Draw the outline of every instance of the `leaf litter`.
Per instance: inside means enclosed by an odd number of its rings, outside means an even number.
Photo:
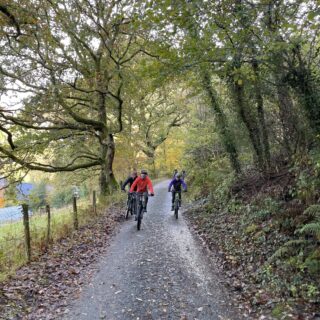
[[[71,297],[77,298],[80,294],[82,285],[89,283],[91,275],[95,272],[95,263],[107,247],[111,237],[115,232],[119,223],[123,218],[123,214],[118,206],[113,206],[107,210],[93,222],[88,225],[81,228],[78,232],[74,232],[70,237],[65,238],[54,244],[49,249],[45,254],[35,259],[29,264],[24,266],[17,271],[16,274],[4,282],[0,283],[0,319],[20,320],[55,319],[61,319],[62,315],[68,313],[68,302]]]

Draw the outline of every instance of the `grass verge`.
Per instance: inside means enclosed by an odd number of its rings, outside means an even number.
[[[38,259],[47,249],[49,245],[71,235],[74,231],[73,222],[72,206],[51,210],[51,233],[50,242],[47,241],[47,233],[48,219],[46,214],[42,214],[36,213],[30,217],[30,229],[32,256],[32,260]],[[27,263],[26,249],[24,231],[23,221],[19,220],[11,223],[7,223],[0,225],[0,281],[7,279],[10,275],[14,274],[17,269]],[[97,216],[94,215],[92,207],[89,200],[82,200],[78,202],[78,211],[79,229],[102,214],[100,213],[113,204],[125,203],[126,195],[116,191],[113,195],[109,196],[104,203],[98,206]]]

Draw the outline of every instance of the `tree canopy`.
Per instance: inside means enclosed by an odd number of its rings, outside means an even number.
[[[125,166],[136,167],[138,156],[145,155],[145,164],[156,173],[157,149],[176,134],[175,128],[198,130],[199,136],[210,128],[213,139],[211,150],[219,150],[219,157],[227,157],[234,172],[239,175],[250,161],[263,175],[275,167],[275,159],[280,156],[285,161],[291,162],[298,152],[317,148],[319,129],[319,13],[317,1],[189,1],[125,1],[74,0],[42,1],[25,0],[21,1],[4,1],[0,7],[0,60],[0,89],[2,94],[0,116],[2,138],[0,148],[4,176],[35,170],[47,172],[63,172],[84,171],[88,177],[99,176],[100,191],[104,195],[117,186],[113,166],[115,159],[132,159]],[[186,132],[182,140],[190,142],[190,135]],[[203,118],[199,113],[200,108],[207,115]]]

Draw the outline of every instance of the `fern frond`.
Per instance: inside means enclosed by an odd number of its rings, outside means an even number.
[[[303,215],[305,215],[311,218],[316,220],[320,220],[320,205],[312,205],[308,207],[303,213]]]
[[[289,249],[288,247],[283,246],[279,248],[270,258],[271,262],[272,261],[278,258],[281,258],[288,254],[290,250]]]
[[[271,261],[277,259],[277,258],[281,258],[287,255],[292,255],[296,253],[300,248],[302,246],[309,244],[309,241],[302,239],[298,239],[294,240],[291,240],[287,242],[281,247],[272,255],[270,259]]]
[[[313,222],[315,223],[310,223],[303,226],[299,231],[300,234],[311,235],[316,236],[319,240],[320,238],[320,222]]]
[[[294,239],[296,240],[291,240],[286,242],[283,246],[290,248],[291,247],[299,247],[303,245],[308,245],[309,243],[309,241],[304,239]]]

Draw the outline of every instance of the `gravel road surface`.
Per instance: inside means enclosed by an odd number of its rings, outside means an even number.
[[[172,319],[185,320],[206,319],[211,320],[220,319],[238,319],[242,318],[232,310],[227,292],[223,287],[222,282],[213,260],[207,257],[201,244],[190,232],[182,216],[177,221],[170,209],[171,194],[167,192],[168,181],[163,181],[155,186],[155,198],[149,198],[148,211],[144,216],[142,224],[142,230],[138,231],[133,218],[125,222],[113,240],[105,255],[97,265],[97,271],[90,283],[83,288],[78,299],[72,302],[65,319],[76,320],[115,319],[131,320]]]

